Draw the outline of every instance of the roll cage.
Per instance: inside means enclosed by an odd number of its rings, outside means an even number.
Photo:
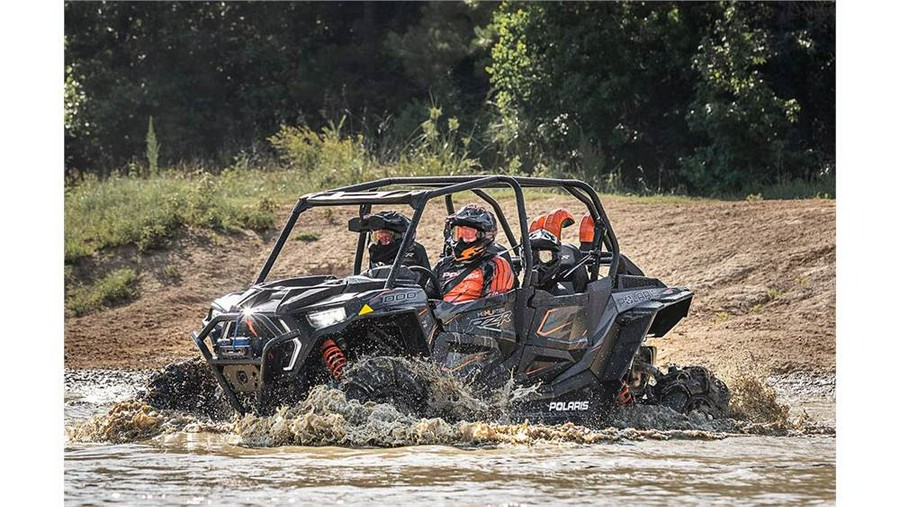
[[[616,288],[620,254],[617,240],[595,190],[584,182],[577,180],[494,175],[488,176],[403,177],[383,179],[307,194],[299,198],[255,282],[259,284],[264,282],[301,214],[314,207],[358,205],[360,218],[370,212],[373,205],[406,204],[414,210],[411,221],[385,283],[385,289],[393,288],[404,254],[412,247],[414,234],[428,201],[443,196],[448,215],[454,212],[453,194],[470,190],[490,205],[510,244],[510,251],[517,251],[522,260],[523,274],[522,287],[530,287],[533,263],[528,232],[528,223],[522,188],[559,188],[569,193],[585,205],[594,221],[594,235],[590,250],[599,260],[604,249],[611,256],[608,275]],[[516,201],[516,211],[520,228],[518,241],[500,205],[485,189],[507,187],[513,190]],[[366,241],[366,232],[359,232],[353,274],[360,274]],[[589,271],[590,282],[599,277],[600,262],[592,262]],[[404,189],[391,189],[391,187],[408,187]]]

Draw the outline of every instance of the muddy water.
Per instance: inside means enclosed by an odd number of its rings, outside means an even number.
[[[261,446],[260,434],[281,435],[288,426],[299,436],[298,419],[283,413],[280,422],[258,421],[214,423],[149,412],[155,437],[126,439],[127,443],[89,442],[69,435],[65,452],[65,504],[70,505],[128,504],[133,505],[188,504],[216,505],[345,503],[498,505],[547,503],[708,504],[833,504],[835,483],[835,439],[831,432],[795,431],[788,436],[746,435],[705,428],[692,431],[672,429],[671,421],[658,430],[617,428],[592,433],[565,427],[480,426],[429,426],[431,438],[449,438],[452,445],[423,445],[382,448],[283,445]],[[128,401],[147,378],[141,374],[110,371],[75,371],[66,373],[66,427],[86,427],[113,409],[132,416],[142,410]],[[834,425],[833,378],[777,378],[771,382],[780,396],[820,424]],[[368,413],[380,422],[410,424],[388,409]]]

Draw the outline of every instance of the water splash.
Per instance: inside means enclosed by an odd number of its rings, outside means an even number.
[[[124,443],[143,441],[163,434],[208,432],[213,433],[227,433],[232,431],[231,423],[216,422],[206,418],[175,411],[156,409],[136,399],[117,402],[107,413],[66,427],[67,440],[75,442],[101,442]]]
[[[614,409],[608,419],[606,428],[588,428],[570,423],[554,425],[524,423],[511,425],[510,409],[516,401],[529,394],[535,388],[523,389],[510,382],[488,395],[481,395],[475,387],[445,372],[431,362],[410,360],[408,366],[429,383],[426,417],[416,417],[402,413],[390,404],[348,400],[341,390],[330,386],[316,386],[302,402],[279,408],[272,416],[237,415],[228,408],[206,365],[197,359],[169,366],[161,375],[153,377],[137,398],[116,403],[107,413],[73,425],[66,430],[68,440],[78,442],[137,442],[172,434],[202,432],[227,434],[246,447],[303,446],[393,447],[415,445],[481,446],[485,445],[555,443],[590,444],[638,440],[697,439],[704,440],[724,438],[731,434],[793,435],[802,434],[834,434],[834,429],[802,418],[791,417],[789,408],[779,403],[773,389],[754,377],[739,377],[729,380],[733,394],[729,417],[716,419],[700,413],[681,414],[663,406],[636,405]]]

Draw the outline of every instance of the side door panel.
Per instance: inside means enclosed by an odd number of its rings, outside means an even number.
[[[572,295],[554,296],[544,291],[536,291],[530,305],[534,310],[534,316],[529,331],[525,334],[524,349],[518,368],[520,381],[527,383],[554,379],[563,371],[582,360],[586,352],[596,345],[597,340],[603,339],[600,335],[601,319],[610,294],[610,288],[607,280],[602,279],[589,284],[586,292]]]
[[[497,372],[509,370],[505,362],[515,352],[516,338],[514,322],[514,315],[517,290],[503,294],[464,303],[436,302],[434,314],[441,324],[441,331],[437,333],[432,344],[432,356],[434,360],[457,375],[463,377],[477,375],[480,381],[492,384],[488,379],[496,376],[504,377]]]

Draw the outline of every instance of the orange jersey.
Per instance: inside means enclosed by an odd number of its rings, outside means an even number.
[[[514,282],[512,270],[509,262],[503,257],[498,255],[485,261],[452,287],[448,287],[442,290],[442,297],[444,301],[454,303],[469,301],[506,292],[512,289]],[[439,279],[443,283],[447,280],[451,280],[464,270],[466,266],[453,262],[453,258],[449,258],[449,262],[442,261],[436,268]]]

